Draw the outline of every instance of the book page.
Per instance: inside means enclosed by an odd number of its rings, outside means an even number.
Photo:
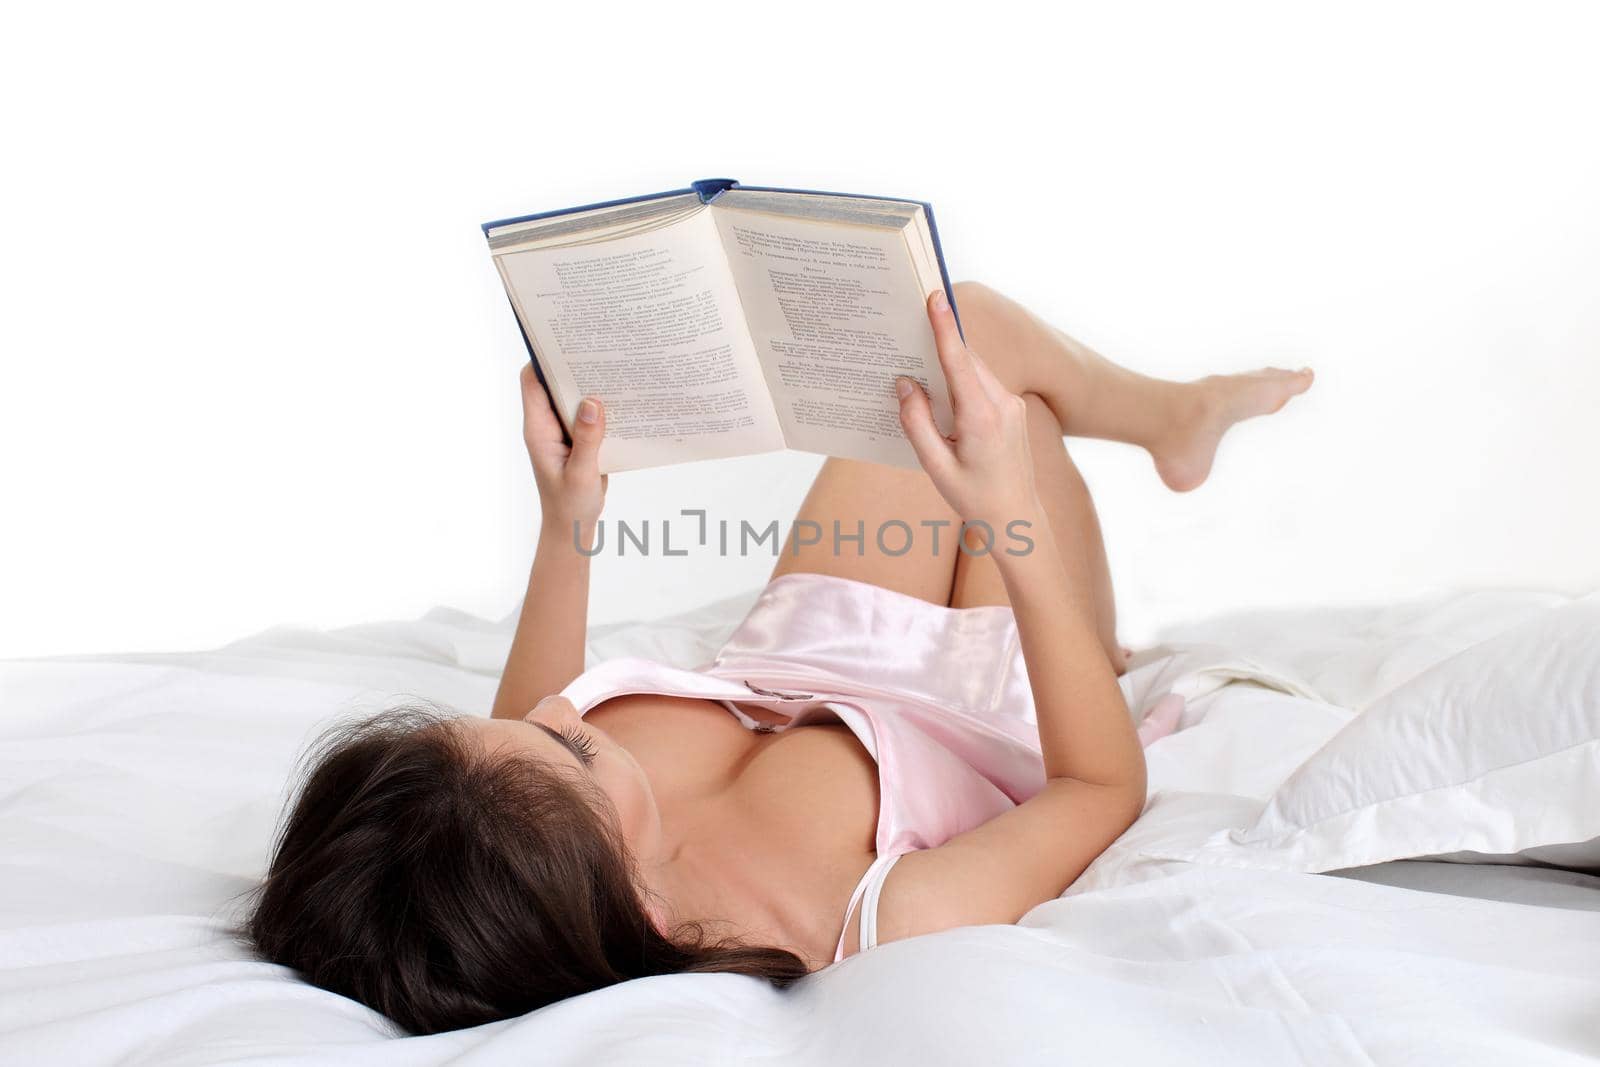
[[[570,237],[594,237],[602,231],[615,231],[672,216],[686,214],[703,206],[698,196],[692,193],[581,211],[569,212],[518,222],[508,222],[487,231],[486,235],[491,251],[500,252],[522,245],[559,243],[555,239]]]
[[[788,447],[915,468],[919,464],[900,427],[893,378],[902,374],[921,381],[932,397],[936,422],[947,433],[951,426],[948,394],[926,312],[927,283],[920,279],[903,223],[875,226],[777,215],[719,205],[713,210]]]
[[[783,448],[782,435],[710,212],[701,211],[671,226],[587,245],[508,250],[494,256],[518,316],[530,338],[563,420],[570,428],[583,395],[599,396],[607,408],[607,434],[601,450],[601,471],[615,471]]]

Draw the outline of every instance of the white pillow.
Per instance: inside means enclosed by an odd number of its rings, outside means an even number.
[[[1454,655],[1386,694],[1350,723],[1283,783],[1252,828],[1218,833],[1193,850],[1163,850],[1163,857],[1250,868],[1319,872],[1414,857],[1550,862],[1565,866],[1600,867],[1600,592],[1557,608]]]

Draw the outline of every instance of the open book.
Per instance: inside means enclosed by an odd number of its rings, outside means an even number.
[[[604,472],[790,448],[910,467],[918,462],[899,425],[893,378],[902,374],[922,382],[932,400],[935,422],[950,432],[950,401],[926,313],[926,299],[941,286],[954,304],[929,204],[919,201],[743,186],[729,179],[706,179],[685,189],[484,224],[484,231],[539,376],[563,425],[569,427],[583,395],[596,395],[606,404],[607,434],[599,457]]]

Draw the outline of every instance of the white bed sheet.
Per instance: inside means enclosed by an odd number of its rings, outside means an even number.
[[[281,627],[215,651],[180,655],[79,657],[0,664],[0,1063],[497,1063],[943,1063],[1579,1064],[1600,1058],[1600,913],[1582,906],[1584,882],[1564,884],[1560,903],[1500,888],[1467,897],[1436,880],[1421,890],[1392,869],[1360,878],[1239,871],[1144,858],[1140,849],[1248,824],[1277,784],[1365,704],[1429,664],[1566,598],[1540,593],[1478,593],[1389,608],[1242,614],[1168,633],[1170,644],[1142,652],[1127,684],[1135,705],[1174,685],[1191,696],[1183,730],[1148,750],[1153,799],[1146,815],[1061,898],[1035,909],[1019,926],[971,928],[882,946],[782,993],[735,975],[671,976],[626,984],[512,1020],[452,1034],[399,1039],[381,1016],[252,959],[219,932],[234,899],[260,877],[295,755],[330,719],[414,696],[486,713],[511,629],[441,608],[420,620],[320,632]],[[691,666],[709,657],[754,593],[659,623],[609,627],[593,634],[592,659],[635,653]]]

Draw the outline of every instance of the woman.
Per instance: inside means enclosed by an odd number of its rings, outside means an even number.
[[[629,978],[661,973],[731,971],[784,983],[872,945],[969,924],[1009,923],[1062,892],[1140,813],[1146,796],[1142,745],[1116,679],[1123,668],[1105,556],[1091,497],[1062,444],[1064,434],[1123,441],[1148,449],[1165,484],[1182,492],[1203,482],[1221,435],[1237,420],[1274,411],[1311,384],[1311,373],[1268,370],[1183,384],[1148,379],[1111,364],[993,291],[956,285],[969,348],[941,291],[927,309],[955,410],[953,437],[940,436],[924,392],[899,379],[901,423],[926,473],[831,459],[824,464],[796,520],[868,535],[859,541],[791,537],[760,600],[714,662],[694,672],[626,659],[583,673],[589,557],[606,487],[596,461],[606,422],[597,397],[582,402],[569,447],[532,372],[522,373],[526,436],[544,516],[524,607],[490,718],[405,708],[338,731],[323,744],[282,832],[248,931],[259,951],[320,985],[371,1005],[415,1033],[498,1020]],[[916,535],[879,541],[870,533],[898,521]]]

